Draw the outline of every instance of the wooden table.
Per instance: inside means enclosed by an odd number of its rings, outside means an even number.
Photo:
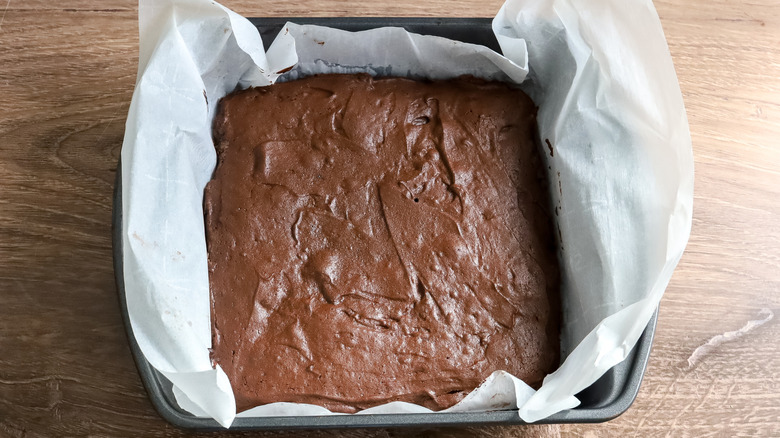
[[[152,408],[133,364],[120,317],[113,276],[110,227],[112,187],[137,66],[137,5],[131,0],[49,2],[9,0],[0,14],[0,437],[69,436],[188,436],[164,422]],[[427,431],[371,430],[312,432],[310,436],[497,436],[754,436],[780,433],[780,136],[780,5],[774,0],[759,0],[746,4],[726,0],[656,1],[676,66],[689,115],[696,165],[696,179],[693,230],[688,248],[663,299],[654,350],[636,404],[620,418],[602,425],[503,427]],[[316,0],[302,5],[276,0],[263,2],[225,1],[237,12],[250,16],[350,16],[373,15],[444,16],[493,16],[502,1],[395,0],[384,5]]]

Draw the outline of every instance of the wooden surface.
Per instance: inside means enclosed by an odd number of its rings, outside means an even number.
[[[137,9],[134,1],[9,1],[0,11],[0,437],[71,436],[180,436],[188,434],[169,426],[155,413],[142,387],[127,346],[114,287],[110,230],[112,185],[137,66]],[[624,415],[608,424],[415,431],[391,430],[310,433],[314,436],[386,437],[393,436],[560,436],[770,436],[780,433],[780,128],[780,7],[775,0],[736,2],[729,0],[656,1],[675,63],[688,111],[696,161],[694,219],[691,240],[662,302],[659,324],[649,368],[635,405]],[[493,16],[501,1],[398,0],[385,4],[315,1],[275,2],[225,1],[228,6],[245,15],[332,15]]]

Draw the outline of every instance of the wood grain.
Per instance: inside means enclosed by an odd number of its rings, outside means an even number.
[[[77,436],[145,436],[168,437],[192,435],[166,424],[151,407],[133,364],[123,330],[113,281],[110,230],[112,184],[137,66],[137,5],[125,0],[51,2],[10,0],[0,15],[0,437]],[[669,43],[689,115],[696,163],[694,219],[691,241],[663,300],[652,358],[637,401],[626,414],[607,424],[424,430],[368,430],[311,432],[307,436],[393,437],[398,436],[585,436],[771,436],[780,430],[780,236],[777,226],[780,218],[780,6],[772,0],[745,2],[700,0],[656,2]],[[277,0],[263,2],[225,1],[239,13],[252,16],[493,16],[501,1],[438,0],[425,2],[402,0],[384,4],[318,0],[298,3]],[[298,436],[292,433],[266,435]]]

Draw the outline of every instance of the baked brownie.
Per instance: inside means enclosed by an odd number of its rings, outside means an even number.
[[[406,401],[437,410],[456,404],[495,370],[505,370],[536,387],[559,361],[559,271],[548,206],[548,193],[536,139],[536,106],[524,93],[505,84],[467,77],[444,81],[416,81],[400,78],[374,79],[367,75],[321,75],[299,80],[235,92],[221,100],[213,129],[219,161],[205,192],[205,213],[211,294],[213,338],[212,359],[229,375],[239,410],[278,401],[318,404],[336,412],[352,412],[392,401]]]

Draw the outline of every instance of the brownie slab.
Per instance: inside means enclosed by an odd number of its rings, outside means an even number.
[[[559,364],[559,276],[546,183],[536,139],[536,106],[524,93],[505,84],[466,77],[447,81],[416,81],[399,78],[374,79],[367,75],[323,75],[236,92],[221,99],[213,127],[218,163],[204,199],[212,310],[212,358],[229,376],[239,410],[278,401],[318,404],[336,412],[352,412],[392,401],[406,401],[438,411],[457,403],[495,370],[505,370],[535,387]]]

